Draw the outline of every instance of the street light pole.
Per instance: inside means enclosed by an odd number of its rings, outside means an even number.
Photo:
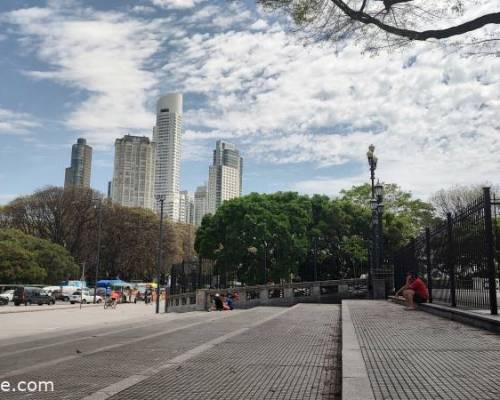
[[[376,227],[377,221],[376,209],[375,188],[375,172],[377,165],[378,158],[374,155],[375,147],[372,143],[368,148],[367,157],[370,170],[371,188],[371,197],[370,204],[372,211],[372,250],[370,259],[369,272],[369,280],[368,284],[369,292],[369,296],[373,298],[373,278],[374,266],[378,263],[377,246],[377,231]]]
[[[315,283],[318,279],[317,278],[317,237],[315,237],[313,238],[314,242],[314,264],[313,262],[314,270],[314,279]]]
[[[267,283],[267,251],[268,245],[267,241],[265,241],[263,242],[264,246],[264,285],[268,284]]]
[[[93,301],[94,305],[96,303],[97,289],[97,285],[100,262],[101,238],[102,222],[102,201],[99,197],[97,200],[98,222],[97,245],[97,255],[96,259],[95,278],[95,283]]]
[[[156,292],[157,290],[156,307],[156,314],[159,314],[160,294],[160,285],[162,265],[162,260],[163,224],[164,205],[165,195],[157,195],[156,198],[160,203],[160,216],[159,239],[158,249],[157,272],[157,285]]]
[[[375,189],[376,203],[377,205],[376,210],[378,222],[378,230],[377,234],[378,238],[378,261],[377,261],[379,273],[382,271],[384,262],[383,253],[383,222],[382,220],[384,204],[383,203],[383,190],[384,192],[383,184],[377,181],[377,184],[374,189]]]

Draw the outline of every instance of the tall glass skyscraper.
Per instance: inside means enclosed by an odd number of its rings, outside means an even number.
[[[216,143],[216,148],[213,153],[213,164],[209,168],[208,203],[208,211],[213,214],[220,205],[226,200],[241,196],[242,190],[242,182],[243,160],[239,152],[234,145],[218,140]]]
[[[156,144],[155,192],[155,196],[160,195],[164,196],[164,210],[166,217],[173,221],[179,221],[180,166],[181,156],[182,120],[183,99],[181,93],[173,93],[160,97],[157,103],[157,116],[156,125],[153,131],[153,140]],[[159,210],[159,203],[156,201],[156,209]]]
[[[78,138],[77,143],[72,146],[71,161],[71,166],[65,169],[65,179],[64,186],[65,188],[76,187],[90,187],[90,186],[92,155],[92,147],[86,144],[86,139],[82,138]]]

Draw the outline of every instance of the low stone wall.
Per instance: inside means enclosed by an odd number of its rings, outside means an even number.
[[[229,293],[238,294],[238,298],[235,302],[235,309],[245,309],[260,306],[291,306],[298,303],[340,303],[341,299],[362,298],[367,298],[366,280],[361,279],[353,280],[340,280],[296,283],[284,285],[263,285],[248,287],[241,287],[226,289],[199,289],[195,292],[171,295],[169,299],[168,312],[209,311],[213,303],[213,298],[217,292],[225,295]]]

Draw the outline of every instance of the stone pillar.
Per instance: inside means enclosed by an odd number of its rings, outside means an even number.
[[[208,304],[207,304],[209,300],[208,298],[207,291],[203,289],[199,289],[197,290],[196,291],[196,309],[201,311],[210,309]]]
[[[315,283],[311,288],[311,296],[313,301],[320,303],[321,301],[321,290],[319,282],[317,283]]]
[[[339,283],[338,286],[338,291],[339,295],[341,295],[348,292],[348,285],[343,283]]]
[[[259,297],[261,306],[262,305],[267,305],[269,302],[269,297],[268,290],[270,290],[267,287],[259,289],[260,297]]]
[[[386,289],[385,280],[383,279],[373,279],[373,299],[378,299],[376,300],[385,299],[386,297]]]
[[[242,289],[243,290],[234,290],[233,293],[237,292],[239,296],[239,300],[236,302],[235,303],[235,307],[243,309],[246,308],[247,299],[247,295],[246,290]]]
[[[284,300],[285,304],[292,305],[295,303],[293,288],[284,288],[283,290]]]

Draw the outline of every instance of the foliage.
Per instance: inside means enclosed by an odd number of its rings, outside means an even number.
[[[475,12],[469,8],[479,7],[476,3],[466,4],[461,0],[454,0],[442,2],[417,2],[413,0],[385,0],[381,1],[369,0],[256,0],[267,9],[282,10],[290,16],[296,25],[316,40],[326,40],[341,41],[346,39],[356,41],[365,41],[367,50],[374,50],[384,46],[400,46],[413,41],[424,41],[434,39],[440,40],[460,36],[468,32],[479,31],[489,24],[500,24],[500,12],[494,9]],[[474,40],[477,45],[489,45],[494,44],[495,38],[483,37]],[[463,17],[467,11],[471,12],[472,17],[468,19]]]
[[[467,208],[467,206],[483,196],[483,187],[490,185],[485,184],[481,185],[477,185],[461,186],[460,185],[454,186],[449,189],[443,189],[438,191],[430,197],[430,202],[434,207],[439,217],[445,219],[447,214],[447,213],[456,214]],[[491,191],[493,193],[498,191],[498,187],[493,187]]]
[[[195,247],[201,257],[214,260],[219,275],[235,275],[243,282],[248,284],[263,283],[265,277],[272,281],[289,280],[292,276],[311,281],[315,276],[321,279],[334,279],[351,276],[368,262],[367,248],[370,237],[371,211],[369,207],[370,185],[362,185],[343,192],[338,199],[317,195],[310,197],[288,192],[271,194],[253,194],[225,202],[214,215],[205,217],[197,233]],[[412,198],[411,194],[403,192],[397,185],[387,185],[387,211],[384,218],[385,224],[384,235],[388,253],[415,235],[422,227],[432,219],[432,206]]]
[[[62,247],[47,240],[41,239],[25,234],[19,230],[11,229],[0,229],[0,282],[5,283],[33,283],[37,282],[56,283],[61,280],[65,279],[78,273],[78,267],[67,250]]]
[[[159,228],[159,218],[151,211],[147,210],[122,207],[103,200],[101,194],[90,189],[82,188],[65,189],[56,187],[50,187],[37,191],[31,195],[17,198],[1,210],[0,219],[2,226],[16,228],[27,234],[46,239],[67,249],[79,264],[86,263],[87,279],[94,280],[97,257],[97,246],[100,214],[102,219],[99,278],[104,277],[128,279],[142,279],[151,280],[157,276],[157,263]],[[187,257],[193,257],[194,230],[190,227],[182,224],[174,224],[164,220],[163,266],[165,271],[174,263],[178,263]]]
[[[395,249],[405,244],[411,238],[415,238],[426,226],[433,226],[439,221],[435,216],[435,211],[432,205],[419,199],[413,199],[411,193],[402,191],[398,185],[394,184],[384,184],[384,199],[383,197],[384,211],[383,217],[385,240],[389,250]],[[348,190],[341,191],[341,198],[345,200],[362,206],[370,212],[371,187],[369,183],[359,186],[355,186]]]

